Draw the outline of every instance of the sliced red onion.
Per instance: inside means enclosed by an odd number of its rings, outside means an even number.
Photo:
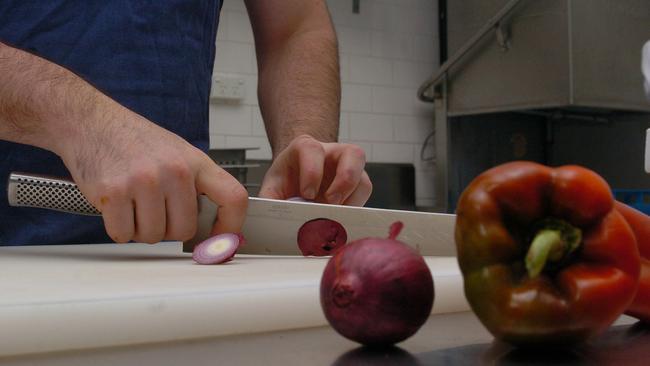
[[[224,233],[209,238],[200,243],[194,248],[192,257],[194,261],[200,264],[217,264],[226,262],[231,260],[239,247],[241,234]]]
[[[397,222],[392,223],[389,229],[389,235],[388,239],[395,240],[402,230],[404,226],[403,222],[399,221],[395,221]]]
[[[239,241],[239,245],[240,247],[246,244],[246,240],[243,234],[242,233],[238,233],[236,234]]]
[[[328,256],[334,253],[347,242],[347,233],[344,227],[339,223],[333,220],[325,218],[318,218],[309,221],[302,225],[299,230],[297,236],[297,242],[301,251],[304,256]]]

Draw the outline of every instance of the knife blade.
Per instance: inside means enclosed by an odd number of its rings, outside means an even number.
[[[310,219],[325,218],[337,221],[346,229],[349,241],[365,237],[387,237],[389,225],[396,221],[402,221],[405,226],[397,239],[412,246],[423,255],[440,256],[455,256],[454,233],[455,215],[449,214],[349,206],[249,197],[247,215],[242,231],[247,243],[237,251],[243,254],[302,255],[297,245],[297,234],[300,227]],[[73,181],[53,177],[15,172],[10,174],[8,185],[8,201],[11,206],[40,208],[78,214],[100,216],[100,212],[88,202]],[[218,215],[218,206],[205,196],[198,196],[198,219],[196,235],[183,243],[183,251],[191,252],[196,244],[210,236],[212,227]]]

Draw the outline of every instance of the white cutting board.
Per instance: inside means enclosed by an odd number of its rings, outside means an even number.
[[[181,243],[164,243],[156,245],[124,244],[12,247],[0,247],[0,356],[178,340],[326,325],[319,301],[319,281],[328,258],[281,257],[239,255],[229,264],[208,266],[194,264],[189,254],[181,253]],[[462,278],[454,257],[426,257],[434,277],[436,296],[433,313],[469,310],[462,291]]]

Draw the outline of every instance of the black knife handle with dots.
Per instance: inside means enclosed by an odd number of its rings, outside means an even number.
[[[68,180],[40,175],[12,172],[9,177],[7,194],[10,206],[21,207],[28,207],[41,208],[83,215],[100,216],[101,214],[83,195],[74,182]]]

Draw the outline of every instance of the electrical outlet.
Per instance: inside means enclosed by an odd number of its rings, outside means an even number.
[[[210,99],[218,101],[240,101],[246,96],[245,80],[240,77],[233,77],[221,75],[214,75],[212,79],[212,85]]]

